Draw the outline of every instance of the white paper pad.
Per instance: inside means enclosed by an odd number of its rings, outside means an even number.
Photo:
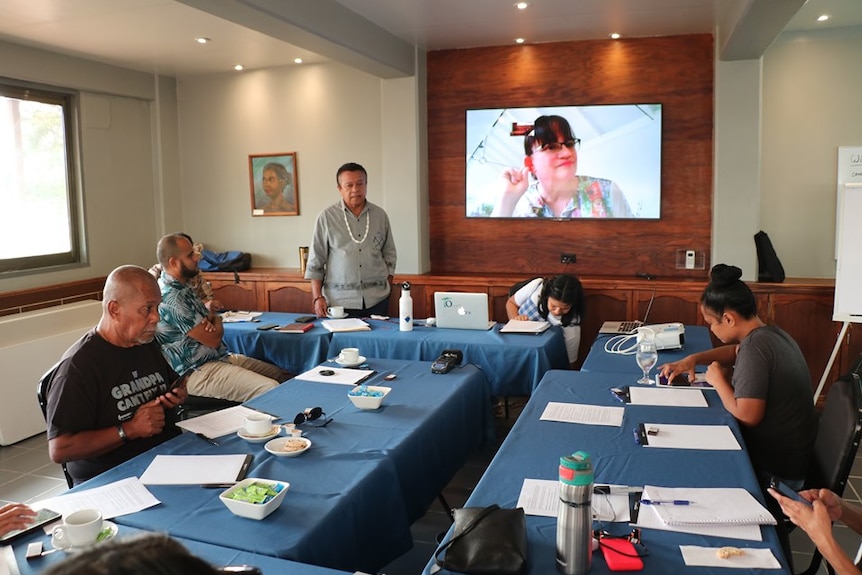
[[[246,454],[231,454],[229,455],[157,455],[142,475],[141,483],[151,485],[213,484],[235,483],[246,459]]]
[[[262,312],[236,311],[226,311],[221,314],[222,320],[223,323],[244,322],[249,322],[262,315]]]
[[[656,512],[656,506],[641,505],[637,520],[633,525],[637,527],[647,528],[717,537],[742,539],[752,541],[763,541],[760,525],[668,525],[664,523]]]
[[[140,511],[160,503],[136,476],[125,479],[87,490],[69,493],[52,498],[39,501],[32,505],[36,508],[48,508],[63,514],[69,513],[84,508],[95,508],[101,510],[104,520]]]
[[[500,333],[540,334],[550,328],[550,324],[546,321],[536,321],[514,320],[515,319],[509,321],[500,329]]]
[[[366,331],[371,329],[369,324],[358,318],[347,318],[345,319],[328,319],[321,322],[322,327],[332,332]]]
[[[17,566],[17,561],[15,558],[14,551],[11,545],[1,547],[2,552],[0,555],[0,575],[18,575],[20,572]],[[14,569],[14,574],[12,570],[12,569]]]
[[[730,428],[725,425],[683,425],[652,423],[643,423],[647,429],[655,429],[659,431],[654,435],[648,435],[646,447],[659,448],[699,449],[706,450],[741,450],[741,447]]]
[[[343,368],[324,367],[318,366],[301,374],[296,376],[295,379],[316,382],[354,386],[376,374],[375,370]],[[331,375],[322,375],[320,371],[330,371],[335,372]]]
[[[555,402],[549,402],[539,420],[596,425],[604,425],[621,427],[624,413],[624,407],[613,407]]]
[[[523,482],[516,507],[522,507],[527,515],[550,517],[557,517],[560,500],[560,483],[555,480],[544,480],[525,478]],[[622,493],[615,493],[611,485],[611,493],[607,495],[592,493],[592,510],[594,519],[609,522],[630,522],[630,513],[628,492]]]
[[[641,505],[641,510],[645,507],[654,507],[659,516],[665,523],[675,525],[725,524],[733,525],[776,524],[776,520],[770,512],[751,495],[746,489],[734,487],[724,488],[678,488],[645,486],[641,499],[657,501],[690,500],[691,505]]]
[[[633,386],[629,388],[630,400],[630,404],[635,405],[669,406],[682,407],[707,407],[708,405],[702,391],[697,390],[678,388],[637,387]]]
[[[725,559],[719,558],[716,553],[719,548],[680,545],[680,550],[686,565],[691,566],[704,566],[753,569],[780,569],[780,563],[769,548],[743,548],[744,554],[739,556],[732,556]]]
[[[210,438],[217,438],[225,435],[234,433],[238,430],[243,427],[243,418],[251,414],[260,414],[261,412],[239,405],[212,412],[177,423],[176,425],[181,428],[196,433],[200,433]]]

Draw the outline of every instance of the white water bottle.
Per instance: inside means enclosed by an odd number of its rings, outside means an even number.
[[[399,327],[400,331],[412,331],[413,327],[413,301],[410,292],[410,286],[409,282],[404,282],[402,285],[402,291],[399,303]]]

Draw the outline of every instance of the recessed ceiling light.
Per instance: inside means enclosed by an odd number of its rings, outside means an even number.
[[[824,15],[820,15],[817,19],[818,22],[822,22],[826,21],[830,19],[830,15],[826,14],[822,14]]]
[[[239,64],[237,64],[234,66],[234,70],[238,71],[242,71],[244,69],[243,65]]]
[[[526,40],[523,38],[516,38],[515,41],[517,44],[521,44],[525,43]]]
[[[521,10],[527,9],[526,8],[530,5],[526,2],[518,2],[513,5],[518,9]]]
[[[610,35],[609,33],[609,38],[614,39],[618,39],[622,36],[618,33],[611,33]]]
[[[206,44],[211,41],[209,40],[211,39],[204,37],[198,37],[194,39],[196,40],[195,41],[200,44]]]
[[[302,64],[303,62],[304,61],[300,58],[295,58],[294,61],[294,63],[298,64]]]

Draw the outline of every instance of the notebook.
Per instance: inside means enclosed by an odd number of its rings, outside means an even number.
[[[436,323],[438,328],[478,330],[490,330],[496,323],[489,320],[488,305],[488,295],[484,293],[434,292]]]
[[[500,329],[500,333],[534,334],[537,335],[545,331],[550,327],[550,323],[546,321],[536,321],[510,320]]]

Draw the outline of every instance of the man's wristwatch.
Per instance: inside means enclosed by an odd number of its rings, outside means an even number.
[[[129,439],[125,431],[124,431],[122,423],[118,423],[116,427],[117,432],[119,436],[123,443],[128,443]]]

